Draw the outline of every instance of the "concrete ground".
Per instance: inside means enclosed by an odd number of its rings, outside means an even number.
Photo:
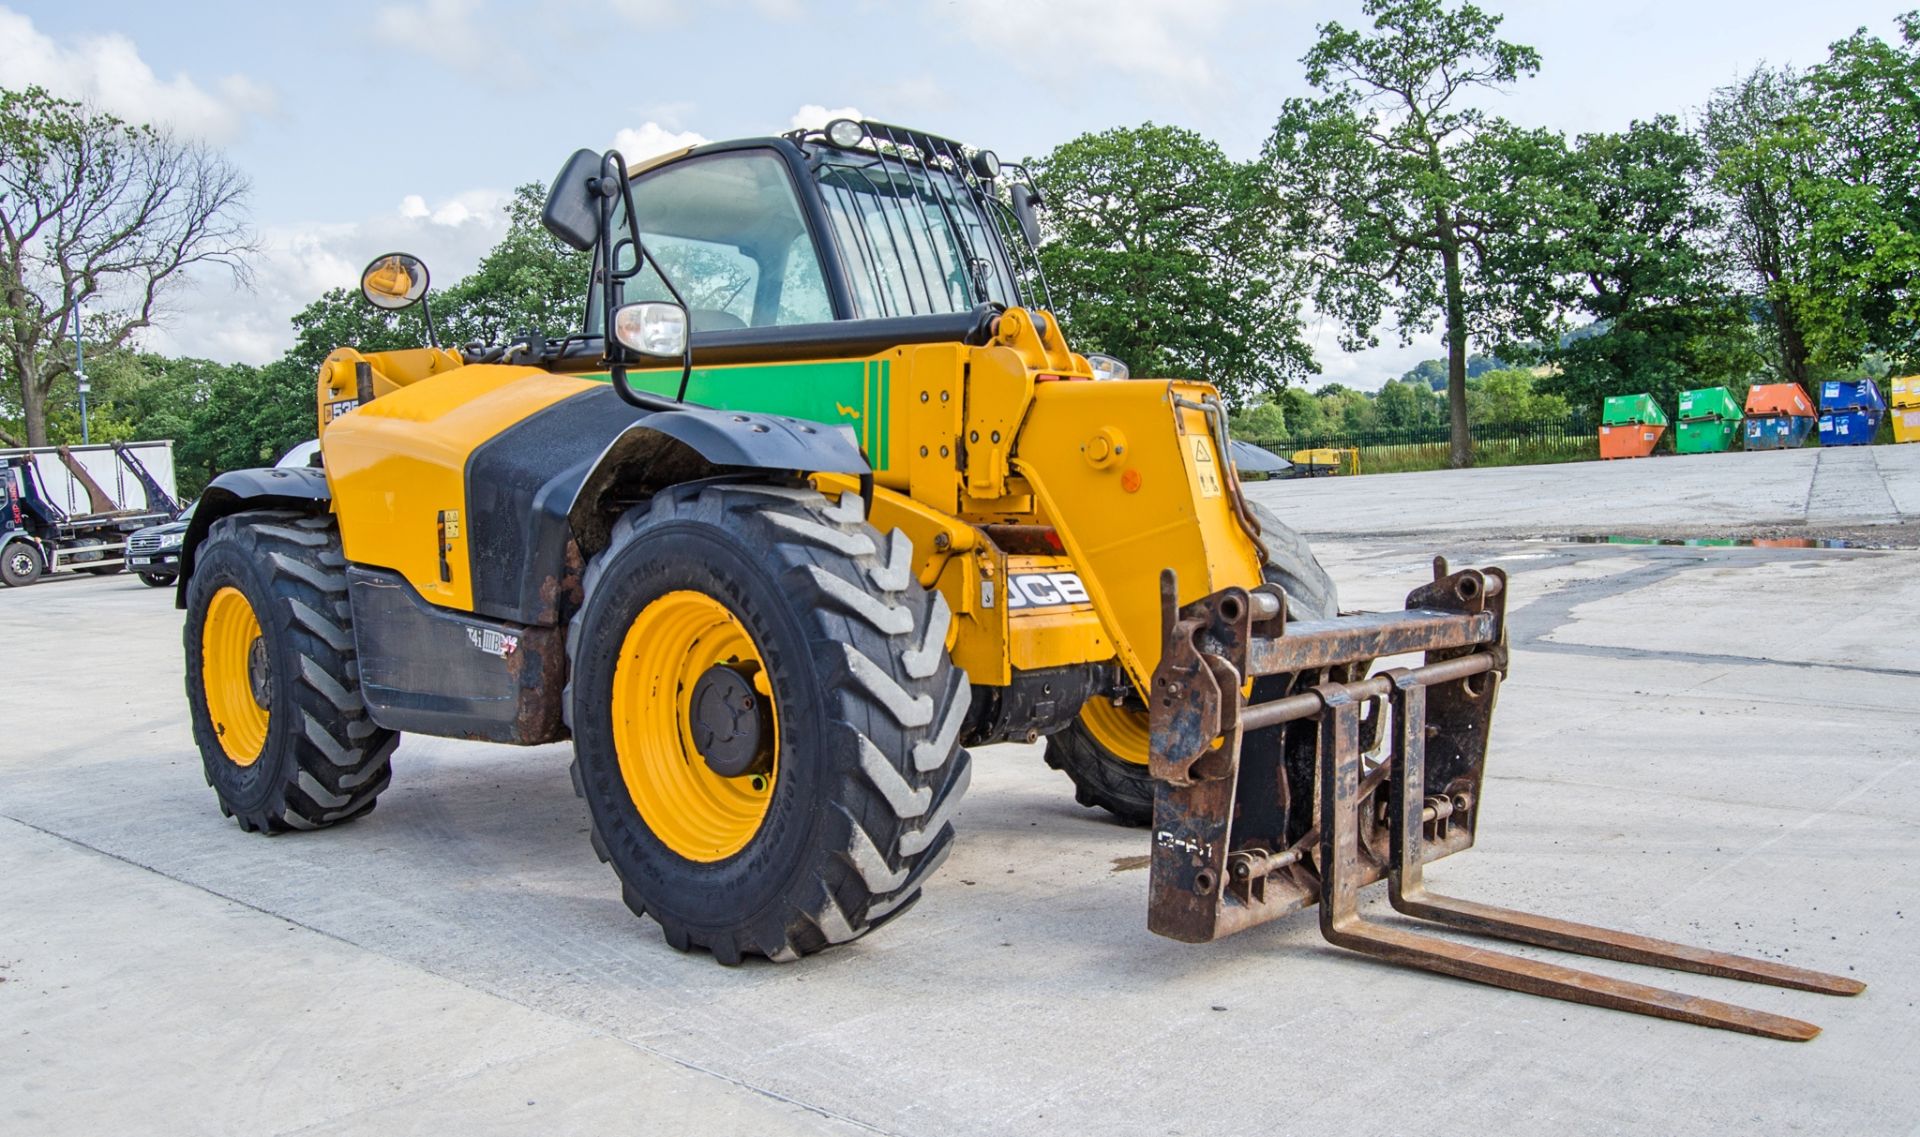
[[[179,618],[166,596],[125,578],[56,580],[0,594],[0,639],[8,648],[0,756],[0,1131],[23,1134],[342,1133],[1428,1134],[1434,1132],[1920,1134],[1920,884],[1920,754],[1920,551],[1578,545],[1539,538],[1745,524],[1795,531],[1828,524],[1899,537],[1920,514],[1919,445],[1266,484],[1255,493],[1311,532],[1349,607],[1396,607],[1434,551],[1513,572],[1514,672],[1500,699],[1480,847],[1431,871],[1442,890],[1854,975],[1870,989],[1847,1000],[1599,962],[1582,966],[1808,1019],[1827,1029],[1806,1045],[1774,1042],[1513,994],[1380,964],[1325,946],[1305,915],[1206,946],[1176,945],[1144,930],[1146,838],[1075,806],[1066,783],[1025,746],[981,751],[954,854],[913,912],[862,942],[793,965],[726,968],[667,949],[654,925],[628,916],[610,873],[592,857],[561,746],[525,751],[408,737],[377,813],[336,830],[264,840],[220,818],[188,736],[180,686]]]

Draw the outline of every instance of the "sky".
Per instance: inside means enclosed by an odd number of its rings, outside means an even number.
[[[1081,133],[1149,121],[1188,127],[1217,140],[1233,158],[1254,157],[1286,97],[1308,94],[1299,62],[1324,22],[1363,25],[1359,0],[542,0],[335,0],[325,3],[0,0],[0,85],[33,85],[218,146],[252,182],[248,211],[262,248],[245,287],[213,275],[174,291],[163,323],[143,341],[152,350],[258,364],[279,356],[291,342],[290,317],[328,288],[353,285],[367,260],[396,248],[422,256],[446,284],[468,273],[505,230],[502,206],[515,185],[549,178],[575,148],[619,145],[631,158],[696,141],[772,134],[848,112],[925,129],[1014,157],[1037,155]],[[1531,0],[1508,4],[1501,36],[1539,49],[1543,71],[1484,105],[1517,123],[1574,133],[1623,129],[1633,119],[1687,111],[1756,63],[1813,63],[1858,26],[1892,37],[1894,16],[1920,0],[1811,5],[1801,0],[1617,0],[1613,4]],[[1330,327],[1312,322],[1325,380],[1370,390],[1443,349],[1433,330],[1384,331],[1379,349],[1342,353]]]

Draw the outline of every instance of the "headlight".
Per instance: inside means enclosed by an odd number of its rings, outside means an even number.
[[[1124,380],[1130,378],[1130,371],[1126,364],[1111,356],[1096,353],[1087,355],[1086,358],[1095,380]]]
[[[852,119],[836,119],[828,124],[824,133],[831,144],[844,149],[850,149],[860,144],[866,137],[866,130],[862,124]]]
[[[161,549],[175,549],[182,546],[185,533],[162,534],[160,545]]]

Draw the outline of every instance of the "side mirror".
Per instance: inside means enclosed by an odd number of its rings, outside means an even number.
[[[600,199],[597,182],[602,172],[603,156],[594,151],[581,148],[570,157],[552,183],[542,214],[543,226],[557,239],[579,252],[594,248],[600,234]]]
[[[667,302],[636,302],[620,306],[614,311],[612,325],[615,339],[627,348],[642,355],[659,358],[683,359],[687,347],[689,330],[688,311],[679,304]]]
[[[389,253],[376,258],[364,270],[361,279],[361,291],[368,302],[383,310],[394,311],[405,309],[421,301],[431,283],[426,265],[418,258],[406,253]]]
[[[1026,183],[1014,183],[1009,190],[1012,210],[1029,244],[1037,250],[1041,242],[1041,233],[1037,210],[1043,203],[1039,192]]]

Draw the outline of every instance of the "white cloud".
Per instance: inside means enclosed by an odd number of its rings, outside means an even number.
[[[1038,53],[1029,58],[1013,48],[1012,58],[1053,77],[1098,83],[1100,67],[1135,77],[1168,80],[1193,86],[1210,86],[1216,79],[1205,50],[1206,42],[1222,29],[1238,0],[1055,0],[1037,4],[1027,0],[972,0],[961,28],[978,43],[991,48],[1006,47],[1009,29],[1017,29],[1018,43],[1065,45],[1074,62],[1070,76],[1060,74],[1057,52]],[[947,5],[941,5],[934,18],[944,19]]]
[[[188,283],[192,300],[170,306],[174,314],[145,337],[142,346],[169,354],[201,356],[223,361],[264,363],[279,357],[292,343],[291,317],[330,288],[355,288],[364,265],[383,252],[404,251],[420,256],[429,265],[437,290],[466,276],[503,235],[507,225],[504,209],[511,195],[498,190],[470,190],[441,200],[409,193],[389,212],[349,222],[312,222],[264,227],[260,235],[263,250],[253,263],[253,289],[232,288],[223,277],[208,276]]]
[[[691,14],[703,5],[688,4],[683,0],[608,0],[608,5],[614,13],[644,31],[685,24]],[[805,0],[751,0],[749,6],[760,16],[777,22],[788,23],[796,22],[805,16]],[[737,8],[737,0],[707,0],[706,7]]]
[[[373,27],[376,38],[391,46],[425,54],[500,87],[526,86],[536,77],[502,32],[513,23],[504,19],[489,21],[483,16],[481,0],[422,0],[418,3],[389,5],[376,12]]]
[[[271,89],[237,72],[215,80],[211,92],[183,73],[162,80],[142,58],[134,42],[120,34],[76,37],[63,45],[37,30],[29,17],[0,6],[0,78],[12,89],[40,85],[55,95],[84,102],[128,120],[172,128],[190,136],[223,143],[241,134],[250,118],[272,112],[276,103]]]
[[[616,133],[612,143],[631,166],[650,158],[706,143],[709,139],[695,132],[670,130],[653,121],[649,121],[636,128],[623,128]]]
[[[790,118],[790,129],[820,129],[825,127],[828,122],[842,118],[864,120],[867,116],[856,107],[847,106],[830,109],[817,104],[807,104],[800,107]]]

